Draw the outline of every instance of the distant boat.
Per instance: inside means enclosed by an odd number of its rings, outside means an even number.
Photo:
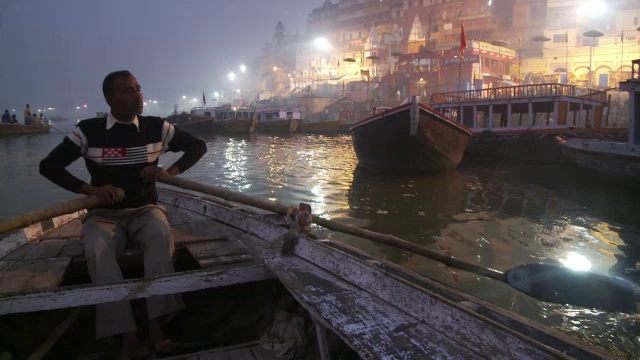
[[[337,131],[340,124],[340,119],[333,118],[332,116],[326,113],[322,112],[320,113],[313,114],[307,117],[302,121],[301,132],[311,134],[335,134]]]
[[[249,134],[255,132],[256,128],[255,109],[239,107],[234,105],[225,105],[217,108],[215,111],[215,122],[216,132],[226,134]]]
[[[31,134],[42,133],[50,133],[51,125],[34,125],[12,124],[0,124],[0,136],[11,135]]]
[[[414,95],[408,103],[395,108],[389,109],[353,124],[351,128],[354,148],[360,164],[364,167],[383,172],[440,172],[451,169],[456,168],[462,159],[471,133],[469,129],[447,118],[433,109],[418,102],[418,98]]]
[[[286,133],[290,134],[295,133],[303,116],[303,108],[285,105],[268,104],[269,105],[259,106],[256,109],[256,119],[257,123],[256,127],[258,132],[269,133]]]
[[[188,114],[184,112],[180,114],[173,114],[166,118],[166,121],[170,123],[180,129],[190,133],[193,135],[199,135],[203,132],[211,132],[215,130],[215,122],[213,116],[204,116],[196,115],[192,109],[192,114]]]
[[[68,121],[69,121],[69,119],[61,116],[52,116],[47,119],[53,122]]]

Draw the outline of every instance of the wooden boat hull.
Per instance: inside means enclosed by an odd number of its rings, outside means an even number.
[[[484,358],[554,359],[562,358],[599,359],[609,356],[560,332],[537,324],[499,307],[389,262],[375,259],[363,252],[347,245],[315,235],[300,235],[292,255],[282,257],[277,250],[279,240],[289,232],[290,217],[285,214],[259,214],[220,200],[163,189],[158,190],[159,203],[167,208],[169,221],[173,225],[175,243],[189,249],[191,263],[196,262],[202,267],[147,279],[132,279],[116,283],[64,285],[61,281],[71,260],[82,263],[83,257],[79,236],[81,229],[80,212],[41,222],[20,230],[0,235],[0,245],[7,244],[0,255],[3,267],[10,288],[0,288],[0,315],[60,309],[239,285],[277,279],[313,320],[321,350],[328,352],[325,336],[330,332],[343,341],[361,357],[369,359]],[[47,272],[38,271],[25,277],[23,269],[27,267],[46,268]],[[220,247],[223,242],[233,247]],[[86,263],[80,267],[86,272]]]
[[[246,118],[244,119],[236,119],[220,121],[216,121],[216,131],[223,134],[249,134],[255,132],[256,128],[256,119]]]
[[[172,115],[166,118],[167,121],[175,126],[181,130],[185,131],[195,136],[197,136],[204,132],[205,133],[212,132],[216,130],[216,124],[214,119],[210,117],[206,117],[190,114],[182,113],[184,114]]]
[[[342,123],[338,126],[337,133],[342,134],[351,134],[350,129],[353,124],[351,123]]]
[[[607,144],[592,140],[570,139],[560,145],[561,151],[563,156],[566,161],[577,166],[597,172],[603,175],[607,176],[620,180],[636,180],[640,179],[640,155],[631,153],[625,154],[594,150],[595,145],[605,145]],[[616,144],[622,147],[627,144]]]
[[[309,122],[302,121],[302,132],[312,134],[327,134],[336,133],[339,125],[340,125],[340,120],[325,120],[321,121]]]
[[[429,108],[420,104],[413,102],[387,111],[356,123],[351,128],[355,152],[361,165],[374,170],[386,172],[439,172],[456,168],[462,159],[471,133],[467,129]]]
[[[534,162],[555,163],[563,162],[560,146],[559,136],[563,135],[557,132],[522,131],[510,133],[495,133],[488,130],[479,134],[475,134],[470,138],[466,154],[480,157],[518,160]]]
[[[291,134],[295,133],[297,129],[299,124],[299,120],[268,120],[264,121],[257,121],[256,129],[258,132],[265,133]]]
[[[41,126],[37,125],[10,124],[0,124],[0,136],[9,135],[31,134],[44,133],[49,133],[51,128],[50,125]]]

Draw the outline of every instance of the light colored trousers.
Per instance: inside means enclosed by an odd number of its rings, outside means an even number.
[[[164,209],[155,205],[147,205],[139,208],[123,209],[98,209],[90,211],[83,219],[82,240],[89,274],[94,284],[114,283],[124,280],[117,259],[124,249],[128,239],[136,242],[144,252],[144,264],[145,278],[174,272],[173,262],[174,246],[169,224]],[[96,305],[96,337],[100,338],[127,332],[133,332],[137,330],[130,302],[122,301]],[[152,296],[146,300],[149,320],[180,310],[183,306],[181,297],[177,295]]]

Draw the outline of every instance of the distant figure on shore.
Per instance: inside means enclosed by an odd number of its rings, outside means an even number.
[[[11,119],[11,123],[14,124],[18,124],[17,117],[16,119],[16,114],[12,114]]]
[[[24,111],[24,115],[25,125],[29,125],[29,123],[27,123],[32,121],[30,108],[29,104],[26,104],[26,107]]]
[[[1,122],[4,123],[8,124],[11,123],[11,117],[8,109],[5,109],[5,111],[3,115],[2,114]]]
[[[41,126],[45,126],[46,122],[45,124],[43,113],[40,113],[39,117],[37,121],[37,124]]]

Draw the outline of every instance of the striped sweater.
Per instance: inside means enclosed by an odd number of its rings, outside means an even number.
[[[160,118],[138,116],[137,124],[116,123],[108,129],[106,118],[97,118],[81,121],[73,132],[44,159],[40,162],[40,173],[54,183],[76,194],[85,183],[68,172],[65,168],[77,159],[83,157],[87,168],[91,176],[91,186],[111,185],[123,189],[125,193],[125,201],[112,205],[105,208],[130,208],[157,203],[156,183],[143,182],[140,173],[143,168],[150,165],[157,165],[160,154],[168,151],[177,152],[183,151],[184,155],[175,164],[182,173],[195,164],[206,153],[206,145],[203,140],[198,139],[187,133],[182,131]]]

